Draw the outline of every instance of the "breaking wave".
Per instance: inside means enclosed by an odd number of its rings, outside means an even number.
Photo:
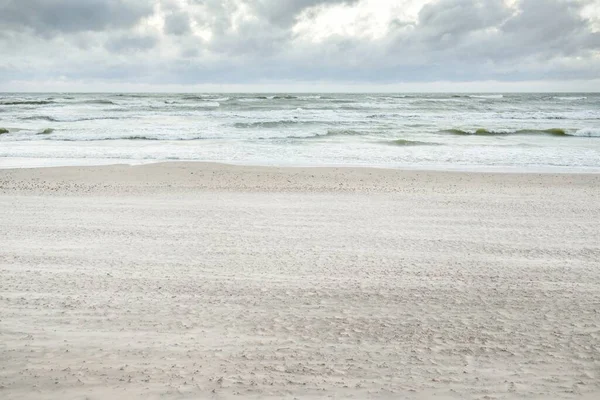
[[[320,95],[300,95],[296,96],[292,95],[270,95],[266,96],[241,97],[234,99],[241,102],[246,102],[266,100],[318,100],[323,97]]]
[[[585,96],[554,96],[556,97],[552,97],[552,99],[566,101],[576,101],[585,100],[588,98]]]
[[[115,104],[113,101],[104,99],[95,99],[91,100],[85,100],[80,103],[85,104],[90,104],[109,105],[113,105]]]
[[[182,97],[183,100],[194,101],[205,101],[207,96],[198,96],[195,95],[191,96],[186,96]]]
[[[37,116],[32,116],[19,118],[22,120],[43,120],[51,122],[55,122],[59,121],[57,119],[50,116],[41,115]]]
[[[197,106],[211,108],[216,108],[221,106],[220,101],[224,102],[229,100],[229,97],[214,98],[210,98],[207,96],[186,96],[181,99],[183,100],[196,102],[198,103],[193,105]],[[167,103],[168,104],[177,104],[177,102]]]
[[[379,114],[371,114],[366,116],[366,118],[371,119],[382,119],[398,117],[409,118],[413,118],[419,115],[404,115],[396,113],[381,113]]]
[[[51,122],[66,122],[64,123],[73,122],[91,121],[98,120],[113,120],[124,119],[121,117],[104,116],[92,117],[87,117],[71,119],[59,119],[54,117],[43,115],[39,115],[37,116],[22,117],[18,119],[25,120],[32,120],[30,121],[41,120]]]
[[[569,134],[563,129],[550,129],[538,130],[534,129],[512,130],[514,131],[506,130],[500,130],[496,131],[484,129],[479,129],[472,131],[457,129],[446,129],[439,132],[446,133],[457,135],[468,136],[472,135],[489,136],[516,135],[527,135],[540,134],[556,136],[579,136],[575,134]]]
[[[245,122],[238,122],[233,124],[234,127],[240,129],[265,128],[274,128],[291,126],[298,125],[304,125],[317,124],[321,122],[315,121],[310,121],[295,119],[289,119],[287,120],[267,121]]]
[[[84,121],[105,120],[118,120],[122,119],[124,118],[120,117],[100,116],[96,117],[78,118],[77,119],[69,120],[55,120],[58,122],[80,122]]]
[[[500,99],[504,98],[504,95],[500,94],[490,94],[488,95],[468,95],[467,97],[471,98],[480,99]]]
[[[16,101],[0,102],[0,105],[41,105],[52,104],[56,102],[49,100],[43,100],[31,101],[27,100],[25,101]]]
[[[327,131],[327,133],[320,135],[323,136],[356,136],[365,135],[365,132],[349,129],[332,129]]]
[[[249,97],[237,98],[236,101],[243,103],[261,102],[262,101],[267,100],[267,97],[265,96],[260,96],[256,97]]]
[[[395,140],[382,142],[389,145],[398,146],[432,146],[441,145],[440,143],[416,141],[403,139],[399,139]]]
[[[584,128],[579,130],[572,136],[585,137],[600,137],[600,128]]]
[[[208,101],[205,102],[196,104],[196,106],[200,107],[209,108],[216,108],[220,107],[220,103],[215,101],[214,102]]]
[[[105,137],[93,138],[87,137],[83,138],[68,138],[64,137],[60,138],[53,138],[52,140],[58,141],[73,142],[83,142],[106,141],[191,141],[213,139],[217,138],[201,137],[192,137],[188,138],[182,137],[169,138],[161,137],[157,137],[138,135],[133,136],[115,137]]]
[[[364,132],[348,129],[331,129],[324,133],[319,133],[309,136],[288,136],[287,139],[315,139],[327,137],[342,136],[359,136],[367,134]]]
[[[600,129],[596,128],[583,128],[578,130],[570,131],[563,129],[554,128],[552,129],[532,129],[510,130],[496,130],[496,131],[484,129],[478,129],[473,131],[457,129],[450,129],[439,131],[442,133],[464,136],[478,135],[483,136],[495,136],[518,135],[548,135],[560,137],[600,137]]]

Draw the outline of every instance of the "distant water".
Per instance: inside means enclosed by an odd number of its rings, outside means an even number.
[[[171,160],[191,160],[264,165],[341,165],[439,169],[544,171],[600,171],[600,94],[515,94],[493,95],[442,94],[169,94],[0,94],[0,167],[153,162]]]

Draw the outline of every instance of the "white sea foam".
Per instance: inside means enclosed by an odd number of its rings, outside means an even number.
[[[600,128],[585,128],[577,130],[574,134],[575,136],[588,137],[600,137]]]
[[[555,96],[557,97],[553,97],[553,99],[567,101],[574,101],[585,100],[588,98],[585,96]]]
[[[197,107],[216,108],[221,106],[220,102],[216,101],[206,101],[208,102],[204,102],[196,104]]]
[[[261,102],[268,98],[264,97],[266,98],[261,98],[254,97],[250,98],[240,98],[236,100],[243,103]]]
[[[505,96],[501,94],[491,94],[489,95],[469,95],[470,98],[483,99],[501,99]]]

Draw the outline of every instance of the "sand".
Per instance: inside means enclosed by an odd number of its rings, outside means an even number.
[[[0,170],[0,399],[221,399],[274,398],[547,399],[600,398],[600,175],[498,174],[398,171],[380,169],[235,167],[216,164],[171,163],[147,165]]]

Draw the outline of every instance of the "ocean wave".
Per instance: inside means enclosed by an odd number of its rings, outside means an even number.
[[[352,99],[341,99],[333,98],[328,101],[328,103],[337,104],[349,104],[356,103],[356,100]]]
[[[555,96],[551,99],[566,101],[574,101],[585,100],[588,98],[585,96]]]
[[[320,136],[355,136],[364,135],[367,133],[365,132],[359,131],[351,129],[330,129],[324,134]]]
[[[237,98],[236,101],[244,103],[259,102],[269,99],[265,96],[259,96],[257,97],[249,97]]]
[[[395,118],[400,117],[403,119],[413,119],[422,117],[418,114],[411,114],[391,113],[380,113],[376,114],[371,114],[366,116],[367,119],[380,119]]]
[[[19,119],[24,120],[43,120],[51,122],[55,122],[59,121],[55,118],[50,116],[43,115],[39,115],[37,116],[22,117]]]
[[[280,139],[293,139],[300,140],[311,139],[315,139],[327,137],[342,136],[356,136],[365,135],[365,132],[358,131],[350,129],[331,129],[324,133],[318,133],[313,135],[305,136],[290,136]]]
[[[0,128],[0,136],[1,134],[5,134],[9,133],[9,130],[5,128]]]
[[[189,96],[186,96],[182,97],[182,100],[193,101],[205,101],[207,96],[197,95],[193,95]]]
[[[187,101],[206,102],[225,102],[230,100],[231,98],[227,96],[224,96],[218,97],[215,95],[198,95],[196,96],[186,96],[181,98],[181,100]],[[174,101],[170,103],[177,103]]]
[[[195,106],[205,108],[216,108],[220,107],[221,104],[219,102],[213,101],[215,102],[207,101],[206,102],[195,104]]]
[[[73,142],[84,142],[107,141],[127,141],[125,140],[134,141],[194,141],[201,140],[216,139],[217,138],[201,137],[192,137],[188,138],[182,137],[171,138],[161,137],[146,136],[140,135],[131,135],[133,136],[113,137],[86,137],[72,138],[66,137],[52,138],[48,138],[48,140],[58,141]]]
[[[510,118],[509,119],[524,119],[543,120],[566,120],[571,119],[564,116],[551,115],[549,116],[522,116]],[[573,119],[575,118],[570,118]]]
[[[372,115],[367,115],[366,118],[371,119],[382,119],[387,118],[392,115],[388,114],[370,114]]]
[[[123,119],[123,117],[102,116],[94,117],[87,117],[71,119],[60,119],[50,116],[41,115],[37,116],[22,117],[19,119],[24,120],[41,120],[51,122],[80,122],[84,121],[105,120],[116,120]]]
[[[100,140],[148,140],[150,141],[163,140],[158,138],[139,135],[135,135],[133,136],[129,136],[118,138],[104,138]]]
[[[500,99],[504,98],[504,95],[500,94],[490,94],[488,95],[468,95],[467,97],[471,98],[480,99]]]
[[[529,135],[540,134],[556,136],[574,136],[573,134],[569,134],[563,129],[539,129],[505,130],[496,130],[496,131],[484,129],[479,129],[472,131],[457,129],[448,129],[440,131],[442,133],[447,133],[455,135],[468,136],[474,135],[487,136],[519,135]]]
[[[47,128],[42,131],[37,133],[37,135],[46,135],[50,134],[54,132],[54,129],[50,128]]]
[[[240,122],[234,123],[233,127],[240,129],[263,128],[273,128],[289,126],[300,124],[307,124],[312,122],[295,119],[290,120],[265,121],[249,122]]]
[[[169,103],[165,103],[165,105],[151,105],[147,107],[147,109],[154,110],[161,110],[166,111],[172,109],[183,109],[206,108],[219,108],[221,105],[221,103],[217,101],[211,101],[211,99],[200,99],[202,100],[192,103],[184,104],[175,102]],[[130,107],[129,108],[122,109],[110,110],[113,111],[131,111]],[[171,105],[175,107],[167,107]],[[141,110],[145,110],[142,107]]]
[[[398,140],[386,141],[382,142],[385,144],[396,146],[432,146],[441,145],[440,143],[416,141],[403,139],[396,139]]]
[[[573,136],[584,137],[600,137],[600,129],[598,128],[582,128],[584,129],[580,129],[573,134]]]
[[[116,120],[125,119],[122,117],[98,116],[100,117],[90,117],[78,118],[70,120],[55,120],[58,122],[81,122],[85,121],[106,120]]]
[[[452,96],[454,97],[446,98],[416,98],[412,99],[411,103],[413,104],[432,103],[452,103],[464,105],[464,101],[460,100],[460,97],[456,96],[458,97]]]
[[[79,103],[84,104],[89,104],[108,105],[113,105],[115,104],[113,101],[105,99],[93,99],[89,100],[84,100]]]
[[[577,110],[573,111],[559,111],[555,112],[541,111],[529,111],[497,113],[495,117],[500,119],[519,120],[600,120],[600,110]]]
[[[54,101],[46,100],[24,100],[22,101],[16,101],[0,102],[0,105],[5,105],[3,106],[10,105],[44,105],[56,103]]]
[[[182,98],[185,100],[208,101],[206,100],[219,101],[227,101],[232,100],[240,102],[257,102],[267,100],[318,100],[323,97],[320,95],[297,95],[299,96],[291,95],[258,95],[254,96],[247,96],[235,97],[211,98],[196,96],[189,96]]]
[[[266,96],[261,96],[241,97],[236,99],[239,101],[245,101],[250,102],[248,101],[267,100],[310,100],[319,99],[322,97],[319,95],[306,95],[302,96],[286,95],[270,95]]]

